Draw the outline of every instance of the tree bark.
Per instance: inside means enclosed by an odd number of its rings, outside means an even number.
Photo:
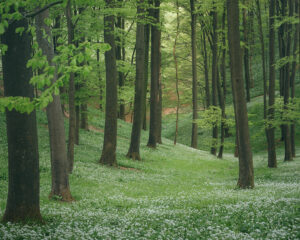
[[[292,65],[291,80],[290,78],[291,88],[291,99],[292,103],[294,103],[295,93],[295,82],[296,68],[297,56],[297,52],[299,49],[299,36],[300,28],[300,24],[298,21],[298,24],[295,24],[295,30],[293,52],[294,57]],[[296,155],[295,144],[295,124],[296,123],[292,122],[291,127],[291,143],[292,153],[292,157],[295,157]],[[297,15],[300,16],[299,7],[299,2],[297,1],[295,1],[295,14],[299,14]]]
[[[20,113],[14,110],[10,111],[6,108],[6,124],[8,148],[8,195],[6,207],[2,221],[6,222],[42,221],[39,202],[39,164],[38,141],[35,110],[29,114],[25,113]],[[14,21],[8,25],[7,29],[1,37],[1,43],[7,45],[8,49],[2,57],[4,88],[5,97],[17,96],[33,98],[34,94],[33,86],[29,82],[32,76],[32,70],[26,67],[27,62],[31,57],[32,50],[31,45],[32,37],[28,30],[28,23],[26,18]],[[22,34],[15,32],[18,27],[24,28]]]
[[[206,43],[205,32],[204,30],[202,34],[203,36],[203,56],[204,66],[205,80],[205,84],[206,102],[206,108],[209,108],[210,104],[210,92],[209,79],[208,62],[207,52]]]
[[[275,21],[274,17],[275,13],[275,0],[270,0],[269,15],[269,70],[269,94],[268,123],[269,121],[268,128],[268,133],[267,137],[268,143],[268,167],[271,168],[275,168],[277,167],[277,163],[275,145],[275,129],[272,122],[274,120],[274,116],[275,92],[275,65],[274,67],[275,61],[275,29],[274,25]]]
[[[231,74],[232,85],[235,102],[234,106],[236,115],[236,125],[238,136],[239,158],[239,172],[238,187],[243,188],[254,188],[254,176],[252,155],[248,123],[248,119],[246,102],[245,95],[244,91],[240,91],[244,89],[243,76],[242,60],[240,44],[239,19],[239,11],[238,0],[227,0],[227,7],[228,15],[227,13],[228,25],[228,37],[230,58]]]
[[[289,112],[288,108],[290,108],[288,106],[290,102],[289,97],[290,99],[290,64],[289,62],[285,64],[284,79],[284,109]],[[290,128],[288,124],[283,124],[284,132],[285,153],[284,161],[289,161],[293,160],[292,153],[291,141]],[[286,41],[286,57],[290,57],[291,36],[291,32],[292,27],[290,23],[288,23],[286,29],[287,40]],[[293,2],[294,1],[290,0],[288,1],[289,7],[289,17],[291,17],[292,16],[294,11],[293,6]]]
[[[192,133],[191,142],[191,147],[197,149],[198,135],[198,125],[196,121],[197,121],[198,117],[197,96],[197,64],[196,33],[196,19],[195,6],[195,2],[194,0],[190,0],[191,14],[191,36],[192,56],[192,73],[193,77],[192,82],[192,93],[193,113]]]
[[[137,10],[138,18],[136,34],[136,77],[135,86],[134,109],[134,114],[132,128],[130,146],[127,155],[128,158],[132,158],[134,160],[141,160],[139,148],[140,148],[140,137],[142,128],[144,113],[145,108],[144,107],[145,90],[144,86],[145,82],[145,39],[144,41],[145,35],[145,31],[144,24],[142,23],[144,19],[143,15],[145,11],[141,5],[145,2],[141,0],[138,3]]]
[[[247,12],[245,8],[243,10],[243,19],[244,37],[244,43],[245,45],[243,51],[244,49],[244,56],[243,54],[244,60],[244,70],[245,74],[246,92],[246,96],[247,102],[250,102],[250,79],[249,60],[249,52],[248,45],[249,47],[248,34],[248,29],[247,16]],[[245,5],[245,0],[244,3]]]
[[[114,15],[108,15],[108,14],[104,16],[104,42],[110,45],[111,49],[105,52],[106,79],[106,94],[105,117],[105,121],[104,140],[102,154],[100,159],[100,163],[106,165],[113,166],[117,166],[116,156],[117,134],[117,78],[116,57],[115,50],[114,27]],[[106,4],[106,8],[113,8],[114,0],[105,0]]]
[[[175,67],[175,71],[176,87],[177,104],[176,111],[176,120],[175,129],[174,140],[174,144],[175,146],[177,142],[178,130],[179,113],[180,101],[179,84],[178,71],[178,63],[176,53],[177,41],[179,34],[180,21],[179,16],[179,2],[180,1],[176,0],[176,33],[173,48],[173,55]]]
[[[51,159],[51,174],[52,180],[51,191],[49,197],[57,196],[63,201],[72,201],[73,199],[70,191],[68,171],[67,150],[65,133],[64,124],[64,120],[61,107],[60,95],[53,95],[53,101],[48,105],[46,109],[48,122],[49,134],[50,145]],[[52,35],[50,27],[45,23],[45,19],[49,18],[49,10],[46,10],[35,17],[36,24],[36,35],[39,46],[42,50],[43,54],[47,57],[48,62],[50,66],[54,66],[53,61],[54,56],[54,52],[53,43],[48,41],[48,39],[52,39]],[[55,84],[57,77],[55,73],[51,84]],[[43,31],[45,34],[44,36]]]
[[[144,113],[143,126],[143,130],[147,130],[147,96],[148,78],[148,74],[149,58],[149,54],[150,36],[150,24],[148,23],[149,24],[145,24],[145,61],[144,59],[145,63],[144,69],[145,67],[144,73],[145,71],[145,76],[144,93],[145,93],[143,103],[144,101]],[[149,12],[149,9],[147,9],[147,12]]]
[[[74,163],[74,149],[76,130],[75,132],[76,124],[76,120],[75,99],[75,77],[73,72],[70,73],[69,82],[69,129],[68,150],[68,172],[72,174]],[[72,17],[71,2],[72,1],[68,0],[66,8],[67,27],[68,33],[68,43],[69,45],[74,44],[74,26],[72,22]],[[71,58],[69,55],[69,63],[70,65]]]
[[[215,107],[219,106],[218,105],[217,94],[218,86],[217,88],[218,68],[218,40],[217,27],[218,29],[217,20],[218,16],[217,15],[217,10],[215,6],[214,7],[212,12],[213,18],[213,25],[212,46],[212,105]],[[213,127],[212,132],[212,136],[213,140],[211,148],[211,154],[216,155],[217,149],[218,128],[217,124],[216,123]],[[215,2],[212,3],[215,4]]]
[[[150,104],[150,122],[149,137],[147,146],[152,148],[156,148],[158,129],[158,119],[159,89],[160,67],[160,36],[161,38],[160,30],[157,26],[153,25],[151,27],[151,81]],[[154,0],[154,8],[150,9],[151,14],[154,18],[154,23],[159,25],[160,21],[160,9],[159,11],[160,4],[160,0]]]

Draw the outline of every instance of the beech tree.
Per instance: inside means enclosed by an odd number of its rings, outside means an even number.
[[[238,0],[227,0],[227,9],[228,31],[228,37],[230,58],[231,76],[232,87],[233,91],[234,105],[235,110],[236,126],[238,138],[239,162],[239,177],[237,185],[241,188],[254,188],[254,176],[252,154],[250,140],[248,121],[247,108],[246,104],[245,93],[242,89],[244,89],[243,76],[242,60],[240,42],[239,19],[239,11]]]
[[[114,30],[115,18],[113,14],[109,12],[105,14],[104,19],[104,42],[110,45],[111,49],[105,52],[106,79],[106,94],[105,117],[105,122],[104,139],[102,153],[100,160],[100,163],[106,165],[113,166],[117,164],[116,157],[117,131],[117,71],[116,64],[115,41]],[[106,9],[113,8],[114,4],[114,0],[105,0],[106,5]]]
[[[8,197],[5,212],[3,217],[3,221],[8,222],[14,222],[31,220],[36,221],[42,221],[39,202],[39,163],[38,144],[36,120],[36,115],[35,111],[28,113],[21,113],[14,110],[10,110],[6,109],[6,128],[7,132],[9,172],[8,177]],[[5,97],[17,97],[17,96],[33,99],[34,93],[33,87],[29,82],[32,76],[32,69],[26,67],[27,61],[31,58],[32,50],[31,46],[32,36],[28,31],[28,19],[23,17],[20,19],[14,19],[8,26],[1,38],[1,43],[7,45],[7,50],[3,56],[2,54],[3,73]],[[25,30],[17,34],[16,30],[22,28]],[[18,12],[25,12],[22,7]],[[14,8],[11,5],[11,10]]]
[[[159,89],[160,67],[161,57],[160,59],[160,55],[161,33],[158,25],[160,22],[160,9],[159,11],[160,4],[160,0],[154,0],[154,7],[150,7],[150,14],[154,19],[153,25],[151,25],[151,78],[150,101],[150,119],[149,136],[147,146],[152,148],[156,148],[157,139],[158,131],[158,119]]]
[[[191,147],[196,148],[197,148],[198,136],[198,126],[196,122],[195,122],[198,118],[198,109],[197,98],[198,94],[197,85],[197,61],[196,40],[196,16],[197,16],[195,12],[195,0],[190,0],[191,18],[191,36],[192,56],[192,96],[193,116],[192,130],[191,141]]]
[[[142,127],[145,108],[144,109],[145,87],[144,88],[145,80],[145,39],[144,41],[145,35],[145,28],[142,22],[144,18],[143,16],[144,12],[145,12],[142,5],[145,1],[141,0],[138,3],[137,12],[138,18],[136,34],[136,74],[135,89],[134,108],[134,112],[132,128],[130,145],[129,150],[126,156],[135,160],[141,160],[139,151],[140,141],[140,136]]]
[[[53,101],[46,107],[47,114],[49,133],[50,146],[51,160],[51,172],[52,180],[51,191],[49,197],[58,196],[63,201],[69,201],[73,200],[70,192],[68,172],[67,147],[66,145],[65,136],[64,121],[61,106],[60,95],[53,95]],[[52,40],[52,35],[50,27],[45,23],[45,19],[49,18],[49,11],[48,9],[37,15],[35,19],[36,23],[36,33],[37,41],[44,55],[46,55],[49,66],[54,66],[53,62],[54,54],[54,50]],[[56,84],[55,83],[57,79],[57,74],[55,73],[52,79],[52,84]]]

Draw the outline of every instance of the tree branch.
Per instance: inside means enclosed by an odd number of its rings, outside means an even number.
[[[59,4],[63,3],[63,1],[61,0],[57,0],[59,1],[53,2],[47,5],[42,8],[38,9],[37,11],[29,13],[26,13],[25,12],[24,17],[29,18],[34,17],[39,14],[53,6]]]

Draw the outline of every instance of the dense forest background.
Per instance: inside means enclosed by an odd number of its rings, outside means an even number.
[[[11,1],[0,1],[1,70],[0,79],[0,213],[3,221],[0,225],[0,238],[7,239],[18,237],[27,239],[52,237],[68,239],[77,236],[94,239],[103,238],[148,239],[201,238],[232,239],[252,238],[299,239],[299,181],[300,171],[299,158],[300,134],[299,7],[299,0],[226,1],[216,0],[203,1],[197,0],[107,0]],[[22,230],[23,221],[33,224]],[[64,232],[54,231],[60,224]],[[41,227],[36,222],[47,223]]]

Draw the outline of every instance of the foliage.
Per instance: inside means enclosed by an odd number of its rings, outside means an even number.
[[[50,188],[50,169],[48,132],[44,125],[47,121],[44,113],[38,110],[41,183],[41,211],[46,224],[38,225],[0,224],[0,239],[7,239],[170,239],[299,239],[299,194],[300,164],[299,157],[290,163],[279,162],[278,169],[267,169],[266,164],[266,154],[258,154],[254,155],[256,183],[255,189],[242,191],[235,189],[238,167],[237,160],[226,154],[224,160],[220,160],[203,151],[195,150],[180,144],[174,146],[172,141],[163,138],[164,144],[153,150],[146,147],[147,133],[143,131],[141,149],[143,162],[132,161],[125,158],[129,144],[131,125],[119,120],[118,151],[117,155],[120,168],[108,168],[97,164],[101,149],[99,142],[103,141],[103,133],[97,131],[81,132],[82,144],[76,147],[75,167],[70,179],[71,189],[76,201],[69,205],[47,199]],[[4,213],[7,191],[7,145],[4,130],[4,114],[0,114],[0,216]],[[92,109],[89,113],[93,126],[99,130],[103,129],[104,121],[102,113]]]

